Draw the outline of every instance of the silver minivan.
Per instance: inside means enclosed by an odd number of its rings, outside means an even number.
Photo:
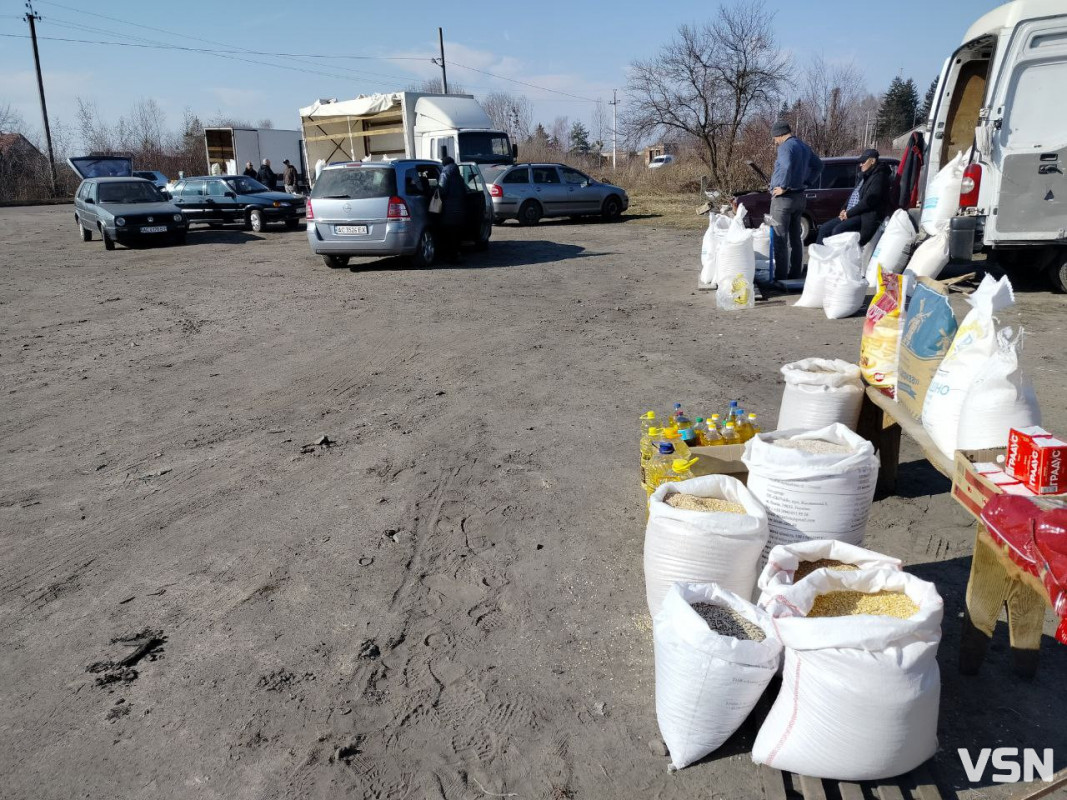
[[[495,222],[500,223],[509,218],[516,218],[520,225],[536,225],[543,217],[580,217],[594,214],[608,221],[616,220],[628,207],[629,199],[624,189],[596,180],[578,170],[563,164],[534,163],[509,166],[501,165],[484,167],[492,198]]]
[[[344,162],[325,166],[316,180],[306,205],[307,235],[312,252],[321,255],[328,267],[339,268],[347,266],[351,256],[406,256],[419,268],[434,264],[439,236],[435,217],[428,212],[429,201],[437,188],[442,165],[433,160],[396,160],[379,162]],[[477,164],[458,164],[466,189],[466,210],[462,239],[471,242],[479,249],[486,247],[492,232],[492,202]]]

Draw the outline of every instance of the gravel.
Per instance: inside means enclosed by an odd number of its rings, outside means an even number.
[[[694,603],[692,607],[710,627],[714,631],[721,635],[735,638],[741,640],[747,640],[759,642],[764,640],[766,636],[762,629],[732,609],[723,606],[706,603]]]

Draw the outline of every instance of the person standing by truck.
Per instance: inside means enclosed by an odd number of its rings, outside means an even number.
[[[297,186],[298,174],[294,166],[286,159],[282,162],[285,166],[282,180],[285,192],[292,194],[296,193]]]
[[[439,193],[443,206],[439,221],[439,228],[441,243],[441,253],[452,261],[459,259],[462,227],[464,218],[464,204],[466,192],[462,176],[452,156],[445,156],[442,160],[442,168],[439,181]]]
[[[258,174],[256,169],[251,161],[246,161],[246,167],[243,173],[244,176],[254,179],[258,179]]]
[[[803,264],[803,244],[801,218],[806,206],[805,191],[816,182],[822,172],[823,164],[808,145],[793,135],[790,125],[784,121],[778,121],[770,130],[778,150],[770,184],[772,197],[769,216],[773,219],[775,280],[801,279]]]
[[[277,176],[271,168],[269,158],[264,158],[256,179],[262,184],[272,191],[276,190],[277,184]]]

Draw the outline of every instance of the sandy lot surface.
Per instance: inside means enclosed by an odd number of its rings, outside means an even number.
[[[69,207],[0,210],[0,441],[0,770],[0,797],[185,798],[381,797],[472,798],[762,797],[748,752],[758,719],[706,761],[675,775],[647,743],[657,738],[651,640],[642,580],[643,496],[636,482],[636,416],[679,400],[697,413],[718,410],[735,397],[773,426],[780,396],[779,365],[806,356],[857,358],[861,319],[835,321],[777,300],[741,315],[718,313],[709,294],[696,294],[700,235],[658,227],[655,220],[497,228],[490,249],[455,266],[417,272],[389,259],[333,272],[309,254],[303,232],[194,231],[186,248],[114,251],[78,242]],[[1014,680],[1003,625],[979,678],[957,675],[958,630],[973,534],[973,522],[948,496],[948,484],[905,442],[899,495],[876,502],[866,541],[937,584],[946,599],[939,754],[933,764],[946,797],[1010,797],[1016,787],[966,784],[957,747],[1055,747],[1057,769],[1067,765],[1067,651],[1046,637],[1035,683]],[[1066,432],[1064,298],[1032,287],[1004,317],[1028,326],[1026,357],[1050,427]],[[333,446],[301,448],[326,434]]]

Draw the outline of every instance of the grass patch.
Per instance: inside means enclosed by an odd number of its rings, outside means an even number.
[[[632,222],[640,224],[669,227],[684,230],[704,230],[708,224],[706,215],[699,215],[695,212],[702,202],[698,195],[686,194],[643,194],[631,195],[629,208],[626,214],[636,217]]]

